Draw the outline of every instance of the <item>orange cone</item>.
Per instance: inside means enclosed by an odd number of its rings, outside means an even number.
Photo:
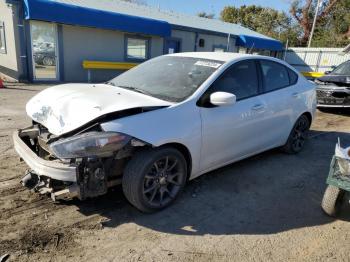
[[[5,87],[1,78],[0,79],[0,88],[5,88]]]

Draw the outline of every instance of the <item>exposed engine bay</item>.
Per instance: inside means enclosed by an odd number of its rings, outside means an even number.
[[[110,132],[103,132],[98,123],[92,124],[89,128],[81,129],[72,134],[59,137],[50,133],[45,127],[35,122],[31,127],[24,129],[18,131],[18,136],[32,152],[40,158],[53,164],[57,163],[76,168],[75,177],[68,179],[64,177],[51,177],[36,173],[31,169],[27,170],[26,174],[21,182],[25,186],[36,192],[43,194],[50,194],[53,200],[76,197],[82,200],[87,198],[94,197],[107,193],[108,188],[120,184],[124,167],[127,162],[137,147],[148,145],[127,135]]]

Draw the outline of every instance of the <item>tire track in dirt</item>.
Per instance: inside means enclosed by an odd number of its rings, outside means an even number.
[[[76,201],[56,204],[48,198],[43,197],[28,204],[10,210],[6,216],[1,217],[1,221],[7,220],[7,231],[15,237],[0,239],[0,253],[12,253],[21,260],[22,256],[31,257],[37,254],[54,255],[58,253],[66,253],[70,250],[77,250],[79,247],[78,241],[80,232],[85,231],[94,232],[103,228],[102,223],[104,219],[102,214],[115,209],[116,205],[97,206],[92,203],[87,205],[88,215],[82,213],[77,210]],[[22,220],[24,223],[17,223]],[[84,206],[84,203],[78,203]]]
[[[12,177],[1,179],[0,178],[0,183],[6,182],[12,180],[17,179],[20,177],[18,176],[14,176]]]
[[[13,189],[17,188],[20,183],[20,181],[19,177],[12,177],[14,178],[6,179],[2,179],[0,182],[0,195],[2,195],[2,191],[6,191],[8,189]]]

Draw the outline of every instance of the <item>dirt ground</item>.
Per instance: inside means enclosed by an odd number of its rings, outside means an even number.
[[[127,203],[119,187],[114,189],[105,196],[84,202],[74,201],[53,203],[50,198],[32,193],[20,185],[19,181],[27,167],[15,154],[12,144],[11,134],[15,129],[24,127],[31,122],[25,115],[25,102],[46,86],[13,85],[5,89],[0,89],[0,255],[10,254],[9,261],[274,261],[350,261],[350,223],[347,215],[343,214],[340,219],[335,220],[324,215],[320,206],[330,162],[338,136],[344,144],[350,145],[350,113],[333,111],[326,113],[318,112],[305,150],[298,155],[286,155],[275,149],[202,176],[189,183],[184,192],[173,206],[157,214],[147,215],[141,213]]]

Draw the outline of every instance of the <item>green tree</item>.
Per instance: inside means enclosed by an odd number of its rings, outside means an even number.
[[[298,37],[300,33],[300,29],[294,24],[290,16],[284,12],[281,12],[274,9],[253,5],[247,6],[243,5],[243,6],[237,8],[233,6],[228,6],[223,9],[221,13],[221,19],[226,22],[234,23],[239,24],[252,30],[256,31],[260,33],[280,40],[284,42],[288,40],[291,45],[296,45],[298,42]]]
[[[350,0],[342,0],[337,3],[326,18],[319,20],[316,26],[315,32],[312,43],[313,46],[330,47],[343,47],[350,43]]]

